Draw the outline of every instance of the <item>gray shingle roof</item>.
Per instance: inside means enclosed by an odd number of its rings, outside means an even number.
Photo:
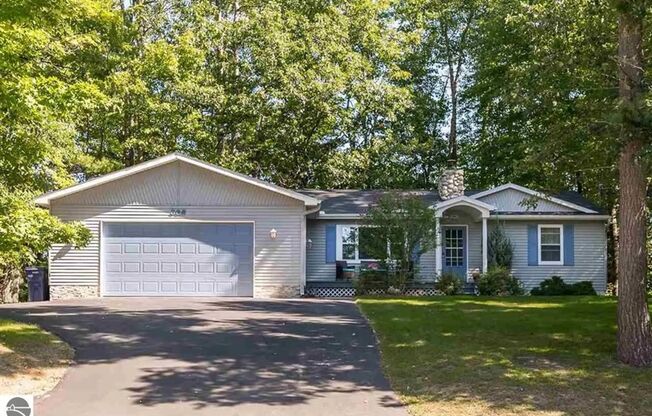
[[[431,205],[442,200],[436,190],[350,190],[313,190],[308,189],[297,191],[317,199],[321,201],[321,210],[328,214],[364,214],[370,207],[376,203],[381,196],[393,192],[397,192],[412,195],[418,195],[426,203]],[[568,191],[555,195],[555,197],[574,204],[594,210],[601,214],[605,214],[605,211],[576,192]],[[468,190],[464,192],[466,196],[471,196],[483,190]],[[536,214],[532,212],[521,212],[515,213],[509,212],[509,214]],[[555,214],[555,212],[549,212],[544,214]],[[508,212],[500,212],[504,215]]]

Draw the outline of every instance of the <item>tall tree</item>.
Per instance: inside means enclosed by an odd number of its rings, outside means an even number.
[[[646,200],[647,182],[646,171],[647,167],[643,155],[645,147],[649,142],[650,126],[649,108],[645,104],[646,87],[644,80],[645,66],[643,51],[644,22],[647,2],[643,0],[620,0],[616,3],[619,14],[618,29],[618,69],[621,124],[620,132],[621,150],[618,164],[620,189],[619,200],[620,205],[619,216],[620,237],[618,248],[619,295],[618,300],[618,357],[624,363],[635,366],[652,366],[652,330],[647,302],[646,285],[647,260],[646,247],[647,213]]]
[[[422,109],[429,107],[432,115],[436,116],[438,135],[444,133],[448,141],[447,157],[449,166],[456,166],[458,162],[458,145],[461,107],[466,78],[472,69],[471,49],[476,37],[479,18],[483,11],[486,2],[482,0],[456,0],[452,1],[430,0],[410,0],[398,3],[397,19],[403,29],[416,33],[419,38],[417,45],[406,65],[411,71],[413,84],[417,93],[415,103],[417,116]]]

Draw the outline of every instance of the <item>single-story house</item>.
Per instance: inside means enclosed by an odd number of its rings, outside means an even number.
[[[342,190],[290,190],[180,154],[174,153],[40,196],[35,202],[63,220],[83,222],[93,233],[90,245],[79,249],[66,245],[56,245],[49,251],[49,275],[51,298],[114,296],[227,296],[288,297],[297,296],[314,288],[351,286],[349,281],[339,281],[338,265],[345,264],[350,270],[366,260],[359,243],[364,237],[364,227],[360,227],[362,216],[384,191]],[[515,184],[508,184],[481,191],[465,191],[462,170],[446,170],[436,190],[413,191],[432,207],[439,218],[440,244],[417,259],[419,282],[431,282],[444,272],[455,272],[464,278],[487,269],[487,237],[492,228],[501,223],[514,246],[512,272],[530,289],[552,275],[559,275],[569,282],[589,280],[599,293],[606,289],[606,213],[578,194],[572,192],[549,196]]]

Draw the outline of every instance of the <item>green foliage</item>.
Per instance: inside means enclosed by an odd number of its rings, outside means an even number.
[[[489,296],[514,296],[523,295],[525,292],[519,279],[511,275],[509,269],[499,266],[490,268],[486,273],[481,275],[477,283],[477,288],[480,295]]]
[[[117,21],[118,14],[111,10],[111,0],[19,0],[3,3],[0,14],[0,144],[3,150],[0,154],[0,181],[10,187],[21,186],[43,190],[72,183],[67,173],[67,163],[75,153],[76,122],[76,111],[94,88],[92,75],[100,64],[111,28]]]
[[[435,289],[439,291],[445,295],[456,295],[461,293],[464,285],[461,279],[456,275],[452,273],[443,273],[435,283]]]
[[[70,244],[77,247],[85,246],[90,241],[91,235],[89,230],[80,223],[65,223],[50,215],[46,210],[34,207],[31,201],[32,194],[21,192],[10,192],[0,186],[0,265],[2,269],[12,267],[19,267],[25,264],[34,263],[53,243]]]
[[[614,205],[616,194],[616,183],[617,125],[613,120],[617,103],[616,51],[617,15],[610,2],[596,2],[592,0],[546,0],[533,3],[514,0],[489,2],[473,52],[474,72],[464,96],[474,109],[474,129],[467,137],[462,152],[467,168],[467,180],[475,187],[487,187],[510,181],[541,189],[556,190],[580,187],[586,196],[607,207]]]
[[[579,295],[596,295],[596,293],[591,282],[587,281],[578,282],[573,284],[566,284],[560,276],[552,276],[551,278],[547,279],[540,283],[539,287],[531,290],[531,294],[535,296],[556,296]]]
[[[391,192],[383,195],[369,210],[363,220],[369,236],[365,249],[372,258],[381,259],[386,265],[391,265],[390,269],[401,286],[414,276],[415,269],[414,260],[418,259],[423,253],[430,250],[434,247],[436,239],[435,233],[437,220],[434,211],[425,204],[416,192]]]
[[[507,269],[511,269],[513,252],[513,247],[509,238],[505,233],[504,228],[502,224],[498,224],[489,235],[487,243],[488,247],[488,264],[490,267],[499,266]]]
[[[386,293],[390,285],[387,271],[370,270],[362,270],[358,277],[354,282],[354,286],[356,290],[356,295],[363,295],[376,292]]]

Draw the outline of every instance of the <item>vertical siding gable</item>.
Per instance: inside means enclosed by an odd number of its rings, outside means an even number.
[[[536,208],[529,208],[528,205],[522,205],[523,201],[530,201],[532,196],[520,191],[512,189],[505,189],[505,190],[480,198],[481,201],[495,206],[498,211],[521,212],[574,212],[575,210],[548,200],[542,199],[538,199]]]
[[[159,166],[89,189],[61,198],[55,202],[60,205],[133,206],[131,205],[151,206],[287,206],[292,207],[303,206],[303,202],[275,192],[180,161],[176,161]]]

